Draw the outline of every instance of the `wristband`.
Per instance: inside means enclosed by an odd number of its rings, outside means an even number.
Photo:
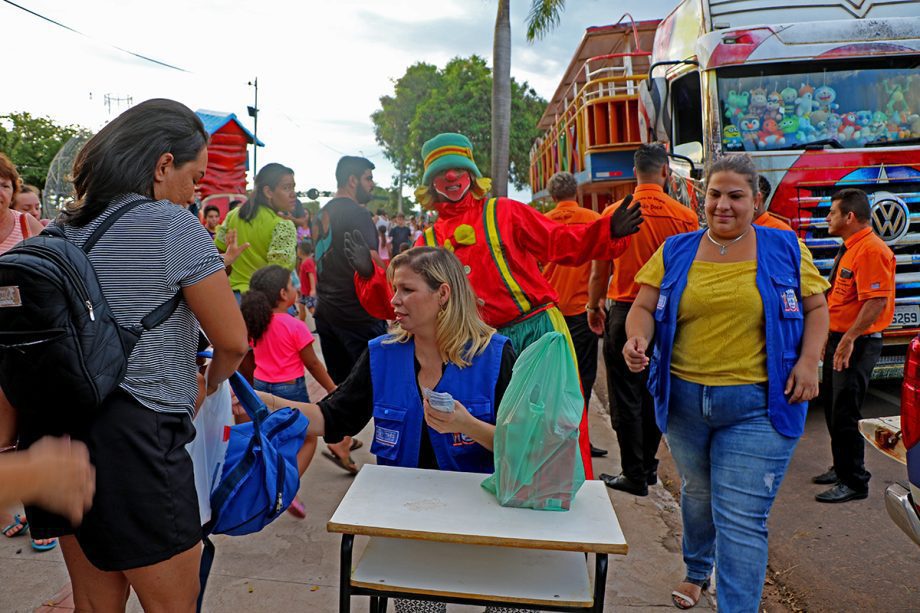
[[[588,312],[595,312],[599,310],[599,307],[591,307],[590,305],[586,305],[584,309]]]

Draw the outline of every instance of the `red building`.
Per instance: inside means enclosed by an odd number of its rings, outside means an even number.
[[[208,163],[206,175],[199,185],[202,201],[202,211],[205,205],[216,205],[221,211],[221,220],[227,214],[230,203],[235,200],[246,201],[248,161],[248,153],[247,149],[249,145],[264,146],[237,118],[235,114],[206,110],[197,110],[196,113],[202,121],[211,138],[208,150]]]

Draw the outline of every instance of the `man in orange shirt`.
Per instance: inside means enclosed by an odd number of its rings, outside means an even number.
[[[759,174],[759,182],[758,186],[761,197],[761,204],[755,204],[755,210],[753,224],[783,230],[794,231],[789,225],[780,219],[770,214],[767,209],[766,205],[772,189],[769,181]]]
[[[588,319],[592,330],[604,336],[604,352],[612,425],[616,432],[620,450],[622,474],[617,476],[603,474],[599,477],[611,488],[642,496],[648,495],[648,485],[657,483],[657,451],[661,436],[656,424],[652,399],[646,387],[647,371],[632,373],[625,364],[622,349],[627,339],[625,331],[626,316],[639,290],[634,278],[637,272],[651,257],[668,236],[700,229],[698,218],[692,210],[671,198],[664,191],[670,175],[667,151],[660,143],[641,146],[634,156],[634,170],[638,184],[632,197],[639,202],[645,221],[624,252],[613,261],[594,261],[589,284]],[[607,217],[622,205],[622,201],[609,206],[602,215]],[[606,291],[607,301],[606,315],[602,300]],[[614,273],[610,280],[611,264]]]
[[[591,261],[578,266],[565,266],[550,262],[543,267],[543,275],[559,295],[557,306],[563,315],[569,329],[575,351],[580,379],[587,409],[597,373],[598,336],[588,327],[586,307],[588,299],[588,281],[591,269]],[[557,206],[546,214],[547,218],[566,225],[586,225],[599,219],[600,215],[592,210],[581,207],[575,200],[577,193],[577,181],[571,173],[560,172],[553,175],[548,184],[549,194]],[[590,444],[591,457],[602,457],[607,455],[607,451]]]
[[[893,252],[870,228],[870,205],[866,194],[861,189],[847,188],[834,194],[827,220],[829,233],[844,240],[830,274],[831,287],[827,296],[830,315],[830,333],[825,351],[822,377],[826,421],[830,435],[834,466],[829,471],[812,479],[817,484],[834,484],[831,488],[815,496],[819,502],[835,503],[867,498],[870,475],[864,465],[864,444],[858,425],[871,374],[882,350],[882,331],[890,325],[894,314],[896,261]]]

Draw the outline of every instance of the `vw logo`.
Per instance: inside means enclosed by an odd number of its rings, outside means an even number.
[[[874,203],[871,208],[870,216],[873,229],[886,244],[894,244],[906,235],[910,227],[910,210],[905,202],[893,194],[886,192],[877,192],[874,196]]]

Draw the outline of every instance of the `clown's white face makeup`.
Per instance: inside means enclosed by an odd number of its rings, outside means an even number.
[[[471,185],[471,178],[470,174],[467,170],[457,169],[449,169],[438,174],[434,177],[432,185],[434,189],[444,200],[452,202],[457,202],[461,200],[469,190]]]

